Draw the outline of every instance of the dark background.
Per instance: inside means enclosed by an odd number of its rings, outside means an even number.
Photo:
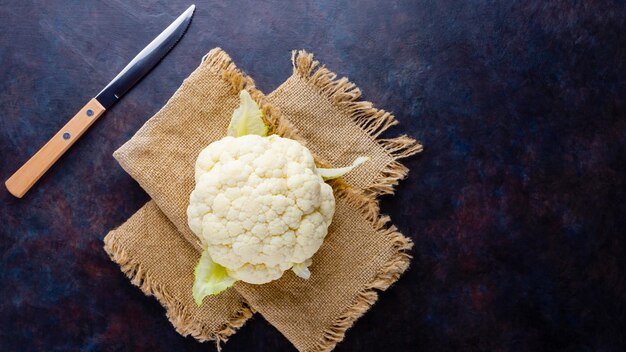
[[[162,106],[209,49],[220,45],[268,94],[291,74],[290,49],[305,48],[338,74],[349,76],[377,106],[394,112],[401,124],[389,134],[409,133],[424,143],[425,152],[406,161],[412,172],[398,189],[398,195],[384,199],[382,208],[415,243],[412,267],[349,332],[337,351],[482,351],[623,351],[626,347],[626,183],[626,9],[623,1],[330,1],[199,2],[190,30],[163,62],[89,130],[24,199],[19,200],[0,189],[0,350],[186,351],[214,349],[213,344],[201,344],[177,334],[165,317],[163,307],[131,285],[102,249],[102,237],[136,211],[149,198],[110,155]],[[96,94],[131,58],[189,5],[190,1],[42,1],[0,1],[0,177],[5,180],[61,127],[87,100]],[[226,343],[224,351],[273,351],[294,349],[286,339],[258,315]]]

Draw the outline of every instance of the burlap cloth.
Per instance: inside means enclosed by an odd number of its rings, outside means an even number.
[[[114,154],[119,163],[153,198],[126,222],[105,237],[105,250],[129,278],[148,295],[154,295],[166,309],[167,316],[179,333],[201,340],[225,341],[257,311],[288,338],[300,351],[331,350],[343,337],[345,332],[377,299],[376,291],[388,288],[409,265],[411,241],[398,232],[378,211],[377,195],[392,193],[395,185],[409,171],[396,160],[421,151],[421,146],[406,135],[391,139],[378,139],[379,134],[397,122],[392,115],[360,100],[360,90],[344,78],[340,79],[303,51],[293,53],[294,74],[267,98],[256,89],[252,80],[236,68],[226,53],[217,47],[205,56],[200,67],[191,74],[165,106]],[[192,299],[193,269],[199,257],[199,242],[187,227],[186,210],[189,195],[194,186],[193,171],[195,160],[200,150],[210,143],[224,136],[232,112],[239,104],[238,91],[247,89],[264,111],[272,132],[303,141],[315,155],[318,162],[325,165],[348,165],[357,156],[368,155],[373,159],[333,184],[337,200],[336,213],[324,244],[313,258],[311,279],[303,280],[288,272],[278,281],[259,286],[238,282],[234,287],[218,295],[205,298],[203,306],[197,307]]]

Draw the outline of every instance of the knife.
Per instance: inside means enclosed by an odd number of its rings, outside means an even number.
[[[93,98],[71,119],[35,154],[5,182],[5,186],[12,195],[21,198],[43,175],[80,137],[105,111],[109,109],[163,58],[184,34],[190,23],[196,6],[192,5],[183,13],[136,56],[100,93]]]

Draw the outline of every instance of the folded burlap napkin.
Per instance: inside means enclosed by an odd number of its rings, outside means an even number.
[[[179,333],[203,340],[224,341],[257,310],[300,350],[330,350],[342,339],[346,329],[373,304],[377,297],[376,290],[385,290],[408,267],[411,242],[389,224],[389,218],[379,216],[376,196],[393,192],[393,186],[409,171],[396,160],[420,152],[421,146],[407,136],[390,139],[377,139],[380,133],[396,123],[391,114],[374,108],[367,102],[359,101],[360,91],[346,79],[337,79],[333,73],[322,67],[305,52],[293,53],[294,74],[269,97],[265,97],[255,88],[252,80],[237,69],[228,56],[219,49],[214,48],[164,107],[141,128],[133,138],[115,152],[115,156],[125,170],[138,181],[153,199],[116,230],[111,231],[105,239],[105,249],[134,283],[147,294],[154,295],[166,308],[168,317]],[[191,296],[193,269],[199,257],[197,238],[187,227],[186,210],[189,195],[194,186],[193,169],[197,155],[206,145],[224,136],[232,112],[239,104],[238,91],[246,88],[262,108],[273,132],[304,141],[322,164],[347,165],[357,156],[368,155],[373,159],[339,181],[333,182],[337,200],[336,213],[324,244],[313,258],[311,279],[303,280],[288,272],[280,280],[260,286],[241,283],[221,294],[207,298],[201,307],[196,306]]]

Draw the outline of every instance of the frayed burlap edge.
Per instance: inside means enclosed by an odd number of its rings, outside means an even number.
[[[190,335],[199,341],[203,342],[212,340],[216,341],[217,349],[221,350],[221,343],[225,342],[256,312],[243,300],[242,306],[233,316],[216,331],[212,331],[194,318],[180,302],[171,295],[159,284],[153,281],[150,274],[137,262],[132,260],[114,241],[112,235],[104,238],[104,248],[110,258],[120,266],[122,272],[130,279],[131,283],[140,288],[146,295],[155,297],[166,309],[166,316],[178,333],[184,336]],[[268,103],[263,93],[256,89],[254,81],[236,67],[229,55],[220,48],[214,48],[202,58],[200,66],[216,74],[229,85],[233,94],[238,94],[242,89],[246,89],[261,108],[265,121],[270,128],[270,133],[275,133],[287,138],[295,139],[302,143],[306,143],[297,135],[297,129],[288,121],[282,118],[278,110]]]
[[[413,155],[423,150],[422,145],[412,138],[406,135],[390,139],[382,139],[378,138],[382,133],[392,126],[398,124],[393,114],[380,109],[375,108],[371,102],[359,100],[361,96],[361,92],[359,88],[345,77],[337,79],[337,75],[313,59],[313,55],[303,50],[292,51],[292,61],[294,73],[316,87],[318,92],[328,98],[331,103],[350,116],[358,126],[387,152],[393,161],[386,166],[370,185],[366,187],[365,192],[376,196],[386,194],[393,194],[395,187],[401,179],[405,178],[409,169],[396,160]]]
[[[166,316],[175,328],[177,332],[183,336],[190,335],[199,341],[203,342],[211,340],[215,340],[217,349],[221,350],[221,343],[225,342],[254,314],[254,310],[243,301],[240,309],[228,319],[228,321],[218,328],[217,331],[213,331],[195,319],[191,313],[174,297],[167,292],[159,283],[155,282],[151,279],[151,274],[146,270],[137,262],[132,260],[130,256],[114,241],[114,233],[104,238],[104,248],[111,259],[119,265],[122,272],[128,277],[132,284],[140,288],[145,295],[149,296],[153,296],[166,308]]]
[[[344,339],[346,331],[353,326],[357,319],[361,317],[378,299],[378,294],[377,290],[384,291],[397,281],[402,274],[408,269],[412,257],[409,252],[413,246],[413,242],[398,231],[396,227],[390,223],[390,216],[380,215],[379,204],[373,195],[355,190],[342,180],[338,179],[329,182],[333,188],[337,198],[344,199],[350,205],[359,210],[375,231],[389,240],[393,246],[393,253],[373,279],[360,290],[350,306],[346,309],[323,331],[323,335],[311,351],[330,351],[340,342]]]
[[[423,146],[412,138],[406,135],[390,139],[382,139],[378,138],[385,130],[398,123],[391,113],[373,107],[372,103],[359,100],[361,93],[360,89],[346,78],[337,79],[337,75],[323,66],[319,66],[319,62],[313,59],[313,55],[301,50],[292,52],[292,61],[295,74],[314,86],[319,94],[325,96],[339,109],[348,114],[365,133],[385,150],[393,161],[389,163],[368,187],[361,191],[352,188],[342,179],[331,181],[336,197],[346,200],[348,204],[358,209],[369,222],[375,231],[389,240],[393,246],[393,254],[372,280],[360,290],[351,305],[338,316],[323,332],[322,336],[312,351],[330,351],[345,337],[346,332],[378,299],[377,290],[385,290],[391,286],[409,266],[411,258],[409,252],[413,245],[412,241],[400,233],[396,227],[390,224],[390,217],[380,214],[377,196],[385,194],[392,194],[395,187],[401,179],[405,178],[409,170],[397,160],[422,152]],[[324,161],[317,160],[319,165],[328,166]]]
[[[184,336],[190,335],[200,342],[215,340],[217,349],[221,350],[221,343],[226,342],[254,313],[254,309],[248,306],[247,302],[242,300],[241,308],[220,327],[217,331],[213,331],[195,319],[191,313],[176,299],[171,295],[159,284],[153,281],[151,274],[129,256],[114,240],[114,235],[110,234],[104,238],[104,248],[110,258],[120,266],[122,272],[130,279],[131,283],[140,288],[146,295],[155,297],[166,309],[166,316],[178,333]],[[231,87],[233,93],[238,94],[242,89],[246,89],[262,109],[264,118],[269,126],[278,126],[271,129],[271,133],[278,133],[286,137],[297,138],[295,127],[280,117],[279,113],[267,102],[263,94],[255,88],[254,81],[238,69],[229,56],[219,48],[214,48],[202,58],[201,66],[216,74]]]

